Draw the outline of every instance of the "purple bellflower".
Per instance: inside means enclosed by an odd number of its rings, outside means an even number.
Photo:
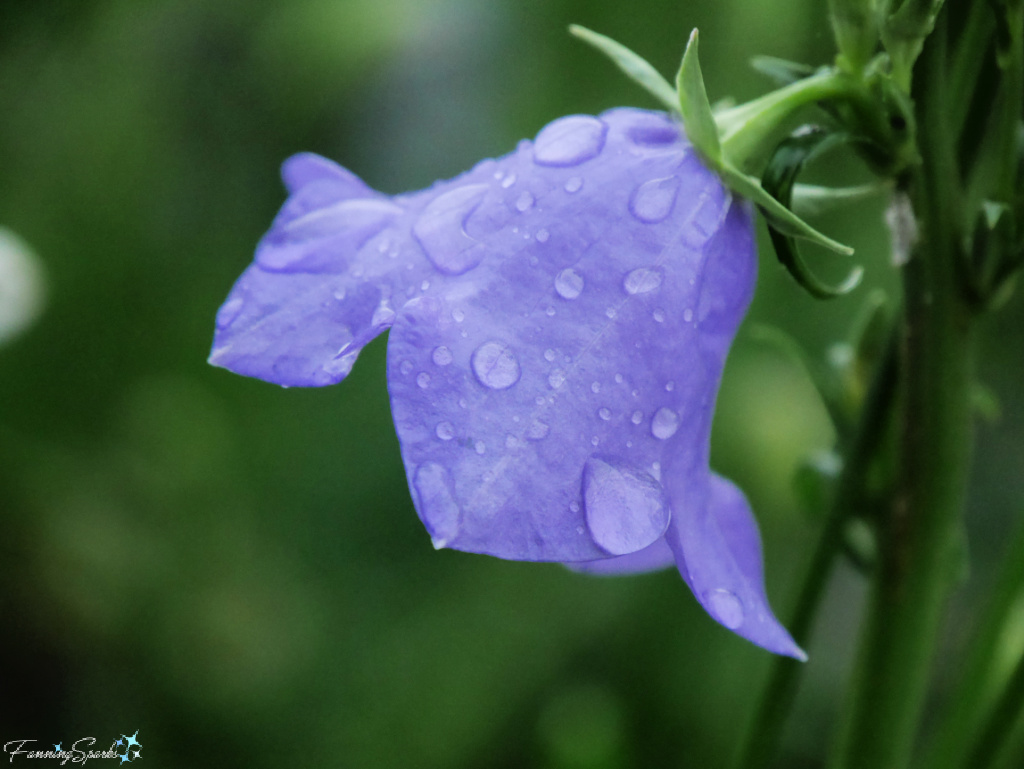
[[[285,386],[323,386],[345,379],[363,346],[388,328],[387,375],[392,411],[414,504],[435,545],[518,560],[563,562],[578,571],[619,575],[675,565],[699,602],[722,625],[770,651],[803,659],[803,653],[773,615],[766,599],[759,531],[743,492],[709,469],[709,440],[714,402],[728,349],[752,296],[757,271],[750,205],[731,195],[701,161],[676,122],[665,113],[616,108],[597,117],[577,115],[558,119],[500,159],[483,161],[469,172],[420,192],[390,197],[374,191],[348,171],[312,153],[286,160],[282,173],[290,196],[218,315],[210,363]]]

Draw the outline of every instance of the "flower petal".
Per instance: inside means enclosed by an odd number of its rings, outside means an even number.
[[[680,571],[697,599],[714,619],[737,634],[771,651],[805,661],[806,656],[775,617],[768,604],[764,584],[760,538],[756,521],[742,492],[726,479],[714,474],[703,493],[669,480],[666,485],[673,500],[675,516],[666,537],[676,556]]]
[[[723,310],[733,333],[751,294],[754,275],[750,215],[733,201],[714,175],[707,171],[667,117],[634,110],[616,110],[597,118],[565,117],[495,164],[491,182],[463,179],[433,188],[423,215],[448,216],[449,228],[416,225],[417,239],[432,262],[452,260],[430,291],[408,303],[397,318],[389,340],[388,377],[394,418],[416,507],[437,545],[523,560],[585,561],[641,551],[662,537],[671,515],[658,477],[664,456],[677,453],[692,458],[685,472],[688,483],[705,479],[710,412],[728,345],[717,342]],[[734,253],[723,254],[712,244],[732,228],[725,240]],[[708,346],[702,341],[701,314],[712,326]]]
[[[584,562],[572,562],[564,564],[571,570],[598,576],[618,576],[648,572],[664,569],[675,565],[675,556],[665,538],[661,537],[649,546],[635,552],[616,557]]]

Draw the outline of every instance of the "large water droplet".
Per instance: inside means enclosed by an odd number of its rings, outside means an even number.
[[[445,421],[437,423],[435,430],[436,436],[441,440],[448,441],[455,437],[455,429],[451,422]]]
[[[521,373],[520,365],[512,349],[503,343],[495,341],[489,341],[478,347],[472,356],[471,363],[474,373],[481,384],[488,388],[497,390],[506,389],[512,386],[519,380]]]
[[[534,161],[540,165],[553,166],[571,166],[579,164],[598,155],[603,147],[608,126],[596,117],[575,115],[559,119],[548,125],[539,132],[534,143]]]
[[[732,592],[722,587],[708,592],[704,595],[709,611],[713,617],[728,629],[735,630],[744,623],[744,609],[741,600]]]
[[[460,524],[461,511],[454,497],[450,487],[448,472],[442,465],[434,462],[427,462],[417,467],[413,481],[413,487],[416,493],[418,511],[432,539],[435,548],[439,549],[444,547],[457,536]]]
[[[413,233],[429,260],[439,271],[451,275],[459,275],[478,265],[484,256],[484,247],[477,241],[468,235],[465,229],[466,222],[483,200],[488,190],[487,185],[478,184],[458,187],[434,198],[425,208],[413,226]]]
[[[661,440],[665,440],[673,436],[679,428],[680,419],[678,413],[666,407],[661,407],[654,415],[651,425],[651,431],[653,436]]]
[[[669,523],[670,513],[661,485],[645,472],[634,470],[613,460],[590,457],[585,464],[583,478],[583,493],[586,522],[593,540],[602,548],[613,555],[621,555],[637,551],[653,543],[664,533]]]
[[[522,213],[527,211],[534,205],[534,196],[528,191],[523,191],[516,200],[515,208]]]
[[[446,366],[452,363],[453,359],[453,355],[449,348],[445,346],[439,346],[432,351],[432,359],[435,365],[442,366]]]
[[[629,204],[630,209],[634,216],[641,221],[648,223],[657,223],[668,217],[674,205],[679,187],[679,180],[677,175],[665,178],[650,180],[641,185],[634,191]]]
[[[653,291],[659,288],[662,282],[662,274],[658,269],[638,268],[628,273],[625,277],[623,284],[624,290],[629,294],[634,295],[648,293]]]
[[[566,268],[559,272],[555,279],[555,290],[562,298],[571,300],[577,298],[583,290],[584,284],[584,278],[572,268]]]

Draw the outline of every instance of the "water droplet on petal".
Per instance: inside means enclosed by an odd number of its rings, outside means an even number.
[[[678,414],[674,411],[666,407],[661,407],[654,415],[651,425],[651,431],[653,436],[661,440],[665,440],[673,436],[678,429],[680,420]]]
[[[501,185],[503,188],[508,189],[516,183],[517,177],[515,173],[511,173],[502,180]]]
[[[657,223],[668,217],[674,205],[679,187],[679,180],[676,175],[664,178],[650,180],[641,185],[634,191],[629,204],[630,209],[634,216],[641,221],[648,223]]]
[[[428,290],[430,286],[430,284],[428,280],[423,280],[421,283],[420,287],[421,291],[425,291],[424,292]]]
[[[371,325],[375,327],[386,326],[391,325],[394,321],[396,314],[387,299],[383,299],[373,313],[371,320]]]
[[[600,383],[596,381],[591,384],[591,391],[595,394],[599,393],[600,389]]]
[[[634,425],[638,425],[642,423],[643,417],[643,411],[637,410],[632,413],[631,417],[631,421]]]
[[[412,362],[408,360],[401,361],[399,368],[402,375],[408,375],[413,370],[414,366]]]
[[[664,385],[664,389],[669,392],[673,391],[675,389],[675,385],[674,381],[670,380]]]
[[[556,309],[552,306],[550,306],[545,309],[545,314],[549,317],[553,317],[556,313]]]
[[[442,366],[446,366],[452,363],[453,359],[453,356],[449,348],[445,346],[440,346],[435,348],[432,354],[432,359],[435,365]]]
[[[465,313],[457,308],[453,309],[451,314],[454,321],[460,323],[464,321],[465,317]]]
[[[560,369],[556,369],[549,374],[548,380],[549,386],[553,389],[558,389],[565,382],[566,376],[564,372]]]
[[[527,431],[527,437],[531,440],[541,440],[547,436],[550,429],[548,425],[540,420],[534,419],[531,423]]]
[[[539,229],[536,234],[536,240],[541,243],[547,242],[550,236],[550,235],[547,229]]]
[[[647,473],[636,471],[613,460],[590,457],[584,466],[583,491],[586,522],[592,538],[602,548],[615,556],[635,552],[653,543],[663,534],[669,524],[670,512],[661,486]]]
[[[440,440],[447,441],[451,440],[455,434],[454,426],[449,421],[443,421],[436,424],[435,433]]]
[[[521,374],[520,365],[511,348],[501,342],[489,341],[478,347],[472,356],[471,363],[474,373],[481,384],[488,388],[497,390],[506,389],[514,385],[519,379]]]
[[[343,301],[346,296],[346,291],[343,287],[335,290],[332,295],[336,301]]]
[[[556,358],[556,352],[552,349],[546,349],[543,355],[546,361],[550,362],[554,362]]]
[[[599,437],[594,435],[591,439],[591,445],[595,447],[599,445],[600,441]]]
[[[555,279],[555,290],[562,298],[570,300],[575,299],[579,296],[583,289],[584,285],[584,278],[572,268],[566,268],[559,272]]]
[[[577,165],[598,155],[603,147],[608,126],[596,117],[575,115],[561,118],[548,125],[539,132],[534,143],[534,161],[540,165],[555,166],[570,166]]]
[[[602,420],[606,421],[610,420],[612,415],[610,409],[603,407],[598,410],[598,415]]]
[[[479,455],[483,455],[486,450],[486,444],[482,441],[475,441],[474,448],[475,452]]]
[[[686,308],[688,309],[684,310],[683,317],[684,321],[688,323],[693,321],[693,313],[692,309]]]
[[[564,188],[568,193],[573,194],[579,191],[583,185],[583,178],[576,176],[570,178],[565,182]]]
[[[516,200],[515,208],[522,213],[527,211],[534,205],[534,196],[528,191],[523,191]]]
[[[637,268],[628,273],[625,277],[623,284],[624,289],[628,294],[633,295],[648,293],[659,288],[662,282],[662,276],[659,270],[644,268]]]
[[[222,329],[230,325],[233,320],[239,315],[244,303],[242,298],[237,296],[224,303],[217,313],[216,320],[217,327]]]
[[[723,588],[719,588],[708,592],[704,595],[709,610],[713,617],[728,629],[735,630],[744,623],[744,610],[742,602],[733,592]]]
[[[429,385],[430,381],[430,375],[425,372],[422,372],[417,375],[416,382],[418,387],[422,389],[426,389]]]
[[[444,547],[458,534],[461,512],[450,488],[448,472],[442,465],[434,462],[428,462],[417,467],[413,481],[413,486],[417,499],[417,507],[421,517],[431,536],[435,548],[439,549]]]
[[[615,319],[617,316],[617,309],[614,307],[608,307],[605,312],[606,317],[610,319]]]
[[[333,378],[338,379],[343,378],[349,374],[354,365],[360,350],[352,350],[352,351],[340,353],[322,366],[323,371]],[[346,345],[343,350],[347,349],[348,345]]]
[[[477,266],[483,258],[484,250],[481,244],[465,232],[465,223],[483,200],[488,190],[487,185],[479,184],[459,187],[441,194],[428,204],[413,226],[413,234],[432,264],[444,274],[459,275]]]
[[[574,501],[570,503],[569,508],[571,512],[578,513],[581,508],[580,503],[574,500]]]
[[[665,314],[664,310],[660,309],[655,309],[653,313],[653,318],[656,322],[660,323],[664,322],[665,318]]]

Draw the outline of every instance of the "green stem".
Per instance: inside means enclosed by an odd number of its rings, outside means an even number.
[[[890,416],[897,377],[897,354],[896,335],[892,334],[885,354],[877,367],[861,412],[861,419],[848,451],[837,485],[831,511],[802,584],[795,611],[788,626],[796,644],[806,647],[837,556],[843,548],[845,525],[861,504],[868,467],[884,436]],[[758,769],[769,766],[778,752],[785,720],[791,709],[805,665],[792,659],[779,656],[775,658],[768,682],[748,733],[738,766],[747,769]]]
[[[994,765],[1013,730],[1014,725],[1024,708],[1024,656],[1022,654],[1004,691],[989,716],[987,723],[977,739],[965,766],[975,769],[987,769]]]
[[[945,92],[945,25],[929,38],[916,73],[915,92],[922,164],[901,181],[910,194],[917,220],[919,237],[904,270],[904,315],[902,323],[902,420],[897,448],[900,474],[890,508],[879,529],[880,560],[873,582],[852,693],[838,749],[832,765],[838,769],[900,769],[908,764],[928,684],[930,667],[945,604],[958,570],[962,512],[971,444],[972,318],[958,284],[956,247],[960,243],[956,174],[948,128]]]
[[[1003,572],[997,581],[978,631],[971,644],[970,652],[959,683],[948,701],[948,707],[936,732],[936,739],[925,766],[929,769],[955,769],[962,766],[975,766],[964,762],[973,736],[978,730],[980,716],[990,704],[993,662],[998,656],[998,650],[1006,629],[1007,620],[1012,607],[1024,590],[1024,525],[1022,525],[1008,548]]]

